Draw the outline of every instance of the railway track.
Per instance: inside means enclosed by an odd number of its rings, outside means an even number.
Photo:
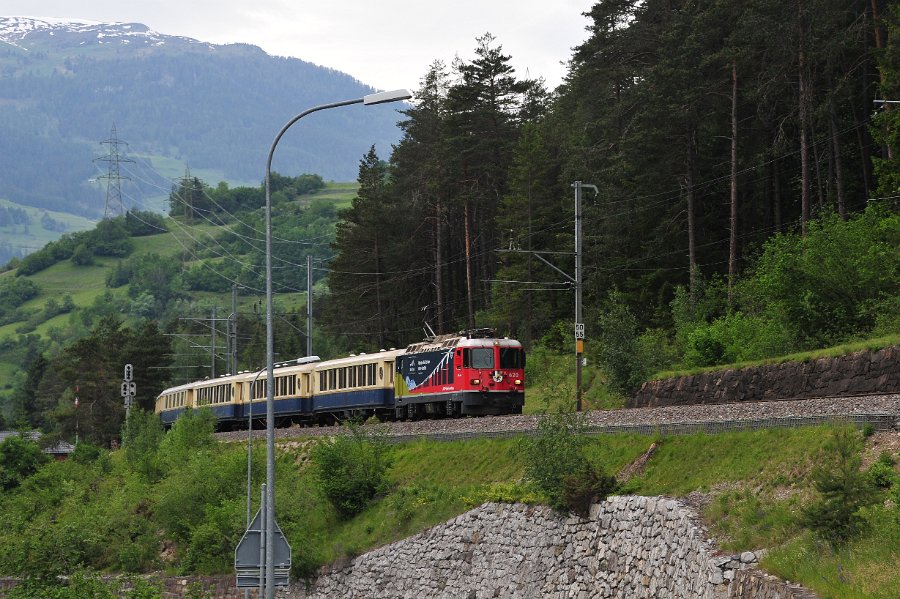
[[[772,428],[811,425],[838,421],[851,422],[859,426],[870,424],[877,430],[900,429],[900,393],[856,396],[723,404],[703,404],[584,412],[588,430],[598,434],[620,432],[677,434],[687,432],[722,432],[730,430]],[[517,415],[396,422],[365,425],[395,440],[400,441],[424,437],[446,440],[528,434],[536,429],[539,416]],[[292,427],[275,429],[276,440],[333,435],[338,431],[338,427]],[[249,433],[245,430],[216,434],[220,441],[245,441]],[[264,426],[256,422],[258,429],[253,431],[253,438],[264,438]]]

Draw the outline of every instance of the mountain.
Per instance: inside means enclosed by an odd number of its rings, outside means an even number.
[[[294,58],[272,57],[256,46],[241,44],[219,45],[158,33],[139,23],[106,23],[25,17],[0,17],[0,197],[18,204],[95,218],[104,214],[105,194],[101,185],[110,163],[97,159],[109,155],[113,126],[125,156],[134,161],[120,163],[125,207],[146,206],[148,197],[168,195],[173,179],[184,174],[185,167],[229,181],[257,184],[263,179],[267,154],[275,135],[287,120],[306,108],[323,103],[355,98],[376,91],[346,74]],[[272,168],[285,174],[315,173],[332,180],[347,181],[356,179],[359,160],[373,143],[385,156],[399,136],[397,105],[365,107],[353,106],[314,115],[293,128],[278,145]]]

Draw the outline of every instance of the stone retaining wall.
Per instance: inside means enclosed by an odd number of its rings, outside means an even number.
[[[593,506],[589,518],[561,517],[548,508],[521,505],[487,504],[415,536],[359,556],[350,563],[322,574],[309,589],[299,585],[278,591],[279,599],[316,599],[329,597],[456,598],[586,598],[600,597],[712,599],[798,599],[805,596],[781,582],[751,574],[759,556],[751,551],[738,555],[717,555],[690,510],[680,502],[668,498],[621,496]]]
[[[645,382],[629,402],[628,407],[642,407],[735,402],[746,401],[751,402],[772,400],[859,395],[874,393],[889,394],[900,392],[900,347],[893,346],[874,352],[862,351],[831,358],[823,358],[802,362],[791,362],[748,368],[718,371],[689,376]]]

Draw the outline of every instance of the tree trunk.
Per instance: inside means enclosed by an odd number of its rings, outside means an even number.
[[[691,126],[688,131],[687,142],[687,158],[685,182],[687,207],[688,246],[689,268],[689,292],[692,305],[696,296],[696,287],[697,283],[696,278],[697,273],[696,252],[695,227],[695,216],[693,179],[694,161],[694,141],[695,129]]]
[[[800,31],[798,56],[799,92],[800,147],[801,169],[801,234],[805,236],[807,232],[807,226],[810,216],[809,196],[810,191],[809,145],[806,131],[808,127],[807,118],[806,61],[803,40],[802,3],[798,2],[798,23]]]
[[[838,211],[840,217],[846,221],[848,217],[845,203],[841,153],[839,134],[837,123],[836,109],[833,97],[830,103],[830,130],[832,141],[835,179],[835,188]]]
[[[436,320],[437,333],[442,335],[445,331],[444,326],[444,310],[443,299],[444,295],[443,284],[443,226],[442,201],[438,197],[435,207],[435,244],[434,257],[435,261],[434,272],[434,281],[435,285],[437,321]]]
[[[465,246],[466,284],[468,321],[468,328],[473,331],[475,327],[474,314],[474,304],[472,274],[471,247],[469,215],[469,198],[464,199],[464,223],[465,235],[464,240]]]
[[[780,232],[782,229],[782,214],[781,205],[780,182],[780,173],[778,165],[778,161],[776,158],[772,164],[773,205],[774,219],[774,224],[776,232]]]
[[[737,190],[737,139],[738,131],[737,108],[737,98],[738,84],[736,62],[732,62],[732,99],[731,122],[732,131],[731,148],[731,179],[730,202],[730,232],[728,278],[728,298],[729,308],[732,304],[733,294],[733,286],[737,269],[737,227],[738,213]]]
[[[851,110],[853,114],[854,122],[854,128],[856,132],[864,184],[866,198],[873,189],[871,168],[870,149],[865,136],[865,130],[866,126],[859,117],[855,105],[851,103]]]
[[[817,200],[817,212],[821,214],[825,201],[821,172],[820,168],[821,164],[821,159],[819,153],[819,144],[814,141],[812,146],[816,180]],[[817,135],[815,130],[811,124],[810,128],[813,140],[817,140]]]
[[[376,302],[378,317],[378,344],[379,348],[385,348],[384,337],[385,327],[380,285],[380,260],[378,239],[376,236],[374,243],[375,288],[376,292]]]
[[[884,37],[884,31],[879,21],[881,12],[879,0],[871,0],[872,13],[876,47],[877,51],[881,52],[885,45]],[[885,154],[888,160],[893,160],[893,150],[890,144],[885,144],[884,147]],[[884,69],[878,69],[879,73],[879,81],[883,86],[885,83],[885,76]],[[883,110],[891,110],[891,105],[887,104],[883,105]]]

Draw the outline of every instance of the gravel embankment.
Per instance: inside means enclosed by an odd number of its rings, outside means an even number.
[[[890,414],[900,421],[900,394],[880,395],[743,403],[694,405],[585,412],[588,426],[593,427],[640,425],[657,426],[685,423],[778,419],[797,417],[848,416],[855,414]],[[371,425],[372,429],[390,436],[406,437],[471,435],[525,432],[536,429],[538,417],[533,415],[515,415],[471,418],[393,422]],[[275,433],[277,439],[284,439],[335,434],[339,429],[335,427],[296,427],[278,428]],[[247,430],[216,434],[221,441],[238,441],[247,439]],[[254,438],[265,436],[265,429],[254,430]]]

